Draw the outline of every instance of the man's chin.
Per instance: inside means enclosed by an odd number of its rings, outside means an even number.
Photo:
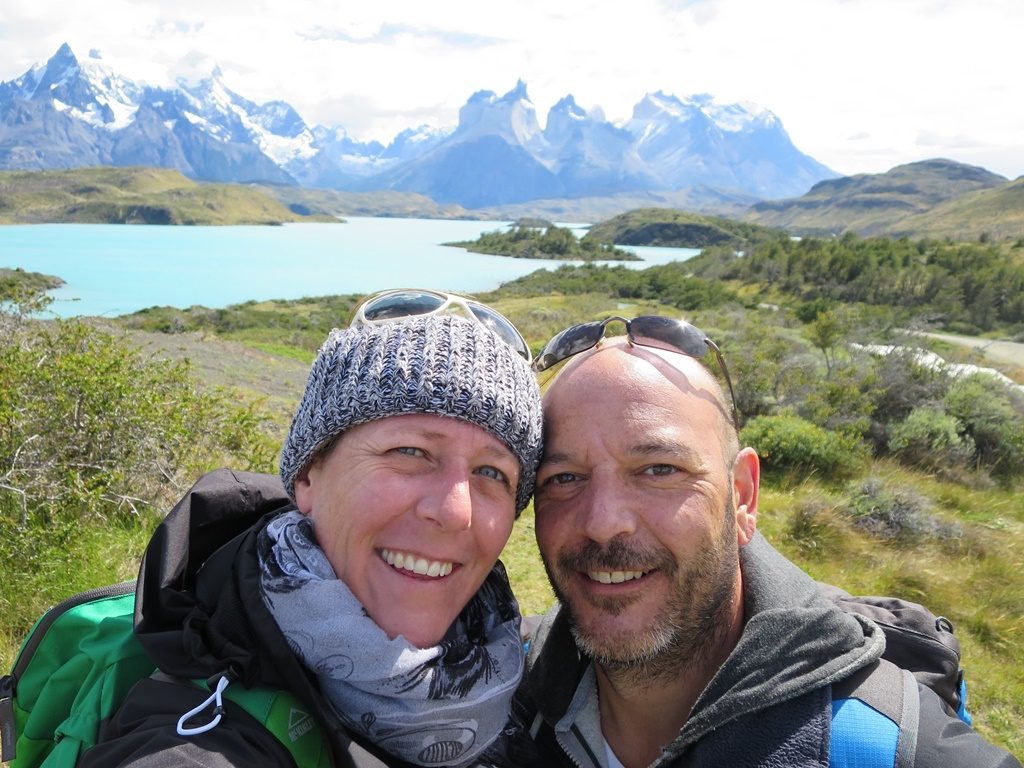
[[[651,617],[641,615],[637,610],[628,610],[635,601],[604,598],[598,607],[590,600],[577,611],[569,604],[570,627],[574,638],[581,651],[598,662],[619,665],[630,665],[649,658],[652,653],[657,653],[665,640],[662,633],[653,627]],[[647,631],[640,631],[637,627],[649,627]]]

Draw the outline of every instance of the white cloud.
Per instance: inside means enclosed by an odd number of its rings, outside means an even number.
[[[708,91],[722,101],[753,101],[777,113],[798,147],[841,173],[878,172],[900,163],[940,155],[975,163],[985,157],[991,170],[1013,177],[1024,173],[1024,101],[1018,81],[1018,31],[1024,28],[1024,4],[1017,0],[649,0],[613,4],[598,0],[526,0],[501,6],[467,0],[390,0],[341,6],[326,0],[114,0],[68,3],[51,0],[6,0],[0,10],[0,80],[10,80],[51,55],[66,40],[80,56],[99,48],[108,64],[152,83],[168,76],[199,77],[219,64],[230,87],[258,101],[286,99],[309,121],[343,125],[352,135],[385,140],[412,124],[452,125],[469,94],[482,89],[504,93],[522,77],[543,121],[550,106],[570,92],[584,108],[600,106],[611,120],[625,120],[645,93],[660,90],[681,96]]]

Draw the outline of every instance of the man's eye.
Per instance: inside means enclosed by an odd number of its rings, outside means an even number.
[[[421,456],[425,454],[421,449],[413,447],[403,446],[395,449],[394,450],[399,453],[410,456]]]
[[[554,474],[545,480],[543,484],[564,485],[575,481],[578,477],[576,474],[568,472],[563,472]]]
[[[650,475],[661,476],[669,475],[679,471],[677,468],[671,465],[663,464],[656,464],[645,468],[643,472]]]

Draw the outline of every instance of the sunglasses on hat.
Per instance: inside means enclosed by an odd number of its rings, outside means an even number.
[[[662,316],[647,315],[628,319],[618,315],[569,327],[555,335],[544,347],[532,364],[533,370],[538,373],[549,369],[570,357],[596,346],[604,336],[609,323],[616,321],[624,323],[629,341],[633,344],[675,351],[696,358],[702,358],[709,350],[713,351],[727,384],[731,400],[734,425],[739,425],[734,392],[728,370],[718,345],[699,329],[685,321]]]
[[[375,325],[407,317],[424,316],[443,313],[458,313],[487,327],[504,341],[527,362],[531,362],[531,352],[525,339],[510,321],[495,310],[485,305],[456,294],[425,289],[393,289],[378,293],[366,299],[357,307],[350,325],[354,327],[362,325]]]

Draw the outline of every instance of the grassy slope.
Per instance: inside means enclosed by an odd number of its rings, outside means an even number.
[[[276,200],[257,189],[234,184],[199,184],[172,170],[136,167],[121,168],[94,167],[63,171],[0,171],[0,223],[129,223],[207,225],[248,224],[276,224],[311,220],[334,221],[332,217],[309,218],[293,213]]]
[[[292,210],[304,213],[338,216],[399,217],[445,219],[494,219],[494,215],[487,215],[479,211],[470,211],[456,204],[437,203],[424,195],[392,191],[350,192],[334,190],[279,186],[258,186]]]
[[[751,207],[745,216],[745,220],[782,228],[799,235],[830,235],[851,231],[864,235],[888,233],[900,227],[906,219],[926,212],[946,202],[970,193],[998,187],[1007,183],[1005,179],[983,169],[943,160],[930,160],[895,167],[883,174],[863,174],[821,182],[800,198],[759,203]],[[932,233],[918,230],[915,234],[928,235]]]
[[[983,235],[994,241],[1024,238],[1024,178],[994,188],[974,191],[940,204],[923,213],[908,217],[889,226],[884,233],[893,236],[948,238],[961,241],[978,241]]]

